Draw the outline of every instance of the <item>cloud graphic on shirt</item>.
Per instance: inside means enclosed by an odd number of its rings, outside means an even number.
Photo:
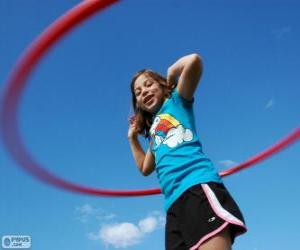
[[[167,134],[163,141],[163,144],[165,144],[170,147],[173,148],[185,141],[191,141],[193,138],[193,134],[191,130],[190,129],[186,129],[181,125],[178,126],[178,127],[170,129]]]
[[[156,135],[155,137],[155,141],[156,145],[160,145],[163,141],[165,139],[161,136]]]

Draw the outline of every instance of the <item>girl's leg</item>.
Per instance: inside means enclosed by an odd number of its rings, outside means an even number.
[[[232,240],[231,242],[230,231],[228,227],[222,231],[218,234],[207,241],[198,248],[198,250],[231,250]]]

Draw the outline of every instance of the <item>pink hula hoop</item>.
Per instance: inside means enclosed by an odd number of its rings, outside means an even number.
[[[12,157],[21,167],[42,181],[60,188],[70,191],[84,194],[108,196],[142,196],[162,193],[160,189],[134,190],[111,190],[88,187],[70,182],[58,177],[46,170],[42,165],[37,162],[27,150],[21,138],[17,120],[18,107],[20,98],[30,75],[41,59],[57,41],[78,25],[90,17],[98,11],[100,11],[119,1],[117,0],[85,0],[76,6],[59,18],[42,33],[27,49],[12,72],[8,80],[4,93],[0,116],[1,122],[1,132],[5,146]],[[249,167],[267,158],[283,149],[296,141],[300,138],[300,127],[268,149],[237,166],[224,171],[219,174],[223,177]]]

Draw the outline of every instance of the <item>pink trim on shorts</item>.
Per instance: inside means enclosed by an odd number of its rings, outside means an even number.
[[[227,226],[230,224],[236,225],[241,227],[246,231],[248,230],[247,229],[244,223],[240,220],[234,216],[222,207],[215,194],[211,189],[208,184],[201,184],[201,185],[208,200],[213,210],[216,214],[218,216],[225,221],[219,228],[201,238],[194,246],[189,249],[191,250],[195,250],[204,242],[210,238],[214,236],[220,232]],[[242,232],[235,235],[236,236],[242,234]]]
[[[215,194],[211,189],[208,184],[201,184],[202,187],[205,193],[212,208],[217,215],[225,221],[229,222],[231,224],[237,225],[242,227],[246,230],[247,230],[245,224],[240,220],[223,208],[219,201],[218,200]]]
[[[218,228],[212,232],[206,235],[200,239],[201,240],[197,242],[194,246],[189,249],[190,250],[194,250],[198,249],[199,246],[205,242],[205,241],[214,236],[220,232],[230,224],[230,223],[226,221],[227,222],[223,222],[225,223],[223,224]]]

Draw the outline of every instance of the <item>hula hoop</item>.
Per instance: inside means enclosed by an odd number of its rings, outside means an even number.
[[[27,150],[25,145],[22,140],[21,135],[19,131],[17,115],[20,98],[30,75],[41,59],[55,43],[70,31],[84,21],[89,18],[98,11],[102,10],[119,1],[117,0],[85,0],[70,10],[65,14],[59,18],[51,25],[30,45],[13,70],[6,85],[3,98],[3,104],[0,111],[1,128],[1,132],[5,146],[12,157],[21,167],[40,180],[44,182],[69,191],[92,195],[113,196],[142,196],[162,193],[160,189],[135,190],[111,190],[88,187],[70,182],[56,176],[50,172],[34,159],[34,158]],[[285,148],[296,141],[300,138],[300,127],[273,146],[258,155],[251,158],[238,166],[231,168],[220,173],[223,177],[249,167],[267,158]]]

